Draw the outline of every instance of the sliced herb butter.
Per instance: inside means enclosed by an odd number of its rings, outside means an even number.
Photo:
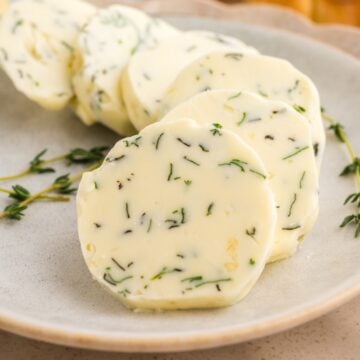
[[[201,124],[211,124],[221,120],[222,129],[227,129],[238,135],[250,146],[256,151],[266,166],[269,173],[269,180],[271,188],[274,194],[278,216],[275,234],[275,239],[269,262],[282,259],[292,255],[296,250],[299,242],[311,229],[317,217],[319,204],[318,191],[318,178],[315,158],[312,148],[311,130],[308,121],[290,106],[283,102],[277,101],[271,101],[253,93],[241,92],[234,90],[213,90],[198,94],[187,101],[177,106],[164,117],[163,122],[172,121],[182,117],[189,117]],[[247,235],[256,237],[256,229],[250,229]],[[234,161],[226,166],[242,166]],[[254,171],[252,172],[260,178],[265,175]]]
[[[162,102],[164,95],[173,81],[181,70],[194,60],[204,55],[216,50],[239,51],[246,53],[258,53],[255,49],[247,46],[238,39],[206,31],[189,31],[180,34],[175,37],[162,42],[154,48],[149,50],[140,52],[132,57],[131,61],[124,74],[122,81],[122,89],[126,106],[130,119],[136,128],[140,130],[149,124],[157,120],[157,112],[158,108]]]
[[[138,309],[180,309],[217,307],[229,305],[241,299],[252,287],[262,272],[272,246],[276,217],[275,204],[264,165],[255,152],[238,137],[217,124],[199,126],[189,118],[166,123],[162,122],[151,125],[133,137],[119,141],[110,152],[100,168],[83,176],[77,198],[79,234],[84,258],[93,277],[115,295],[128,307]]]
[[[88,3],[78,0],[44,0],[40,1],[32,0],[14,1],[0,20],[0,56],[2,67],[19,91],[45,108],[52,110],[57,110],[62,108],[66,105],[73,95],[71,83],[71,65],[73,58],[75,41],[82,26],[95,13],[96,8]]]
[[[309,121],[312,131],[312,144],[319,169],[325,147],[325,135],[321,116],[319,94],[312,81],[288,62],[282,59],[254,54],[243,54],[236,52],[231,53],[223,51],[207,55],[197,59],[182,70],[159,104],[159,111],[157,115],[158,119],[178,104],[200,92],[213,89],[236,89],[240,91],[249,91],[254,92],[266,98],[283,101],[289,104]]]
[[[123,70],[133,55],[142,49],[154,47],[162,40],[176,35],[180,32],[162,20],[150,18],[147,14],[134,8],[118,5],[113,5],[97,12],[80,33],[76,46],[76,54],[75,71],[73,82],[76,98],[72,105],[81,119],[89,125],[99,121],[111,129],[123,135],[129,135],[136,132],[128,119],[127,113],[123,102],[120,81]]]

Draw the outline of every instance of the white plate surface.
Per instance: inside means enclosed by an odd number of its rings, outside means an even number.
[[[30,337],[57,343],[89,348],[125,351],[171,351],[212,347],[238,342],[273,333],[297,325],[331,310],[360,292],[360,240],[354,240],[352,230],[339,230],[338,225],[348,210],[341,205],[346,195],[354,190],[352,180],[341,179],[337,175],[348,160],[336,141],[329,137],[321,178],[321,211],[318,223],[298,253],[291,259],[269,266],[249,296],[236,306],[218,310],[170,312],[155,314],[142,314],[129,312],[92,280],[82,258],[77,236],[74,200],[69,204],[50,203],[32,205],[22,222],[0,221],[0,328]],[[331,114],[344,122],[356,147],[360,152],[360,63],[337,50],[301,37],[246,25],[195,18],[171,18],[173,23],[184,28],[199,28],[213,30],[239,37],[265,54],[275,55],[288,59],[313,79],[320,90],[323,104]],[[53,113],[41,109],[16,92],[5,76],[0,75],[0,175],[12,173],[22,167],[35,154],[46,147],[52,156],[77,146],[86,147],[103,144],[113,144],[118,137],[101,126],[86,128],[68,111]],[[41,179],[33,177],[21,182],[34,190],[51,182],[55,175],[44,175]],[[6,200],[0,200],[1,207],[5,206]],[[66,172],[66,167],[59,174]]]

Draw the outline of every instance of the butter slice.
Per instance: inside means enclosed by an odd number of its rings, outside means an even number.
[[[210,124],[218,122],[225,128],[236,134],[257,152],[269,172],[270,187],[274,194],[278,217],[276,226],[274,246],[270,255],[269,262],[280,260],[293,255],[297,248],[300,240],[310,231],[316,220],[319,207],[318,184],[318,176],[315,158],[312,148],[311,130],[308,121],[290,106],[284,102],[268,100],[256,94],[231,90],[212,90],[197,95],[176,107],[166,115],[162,121],[173,121],[181,117],[189,117],[201,124]]]
[[[311,79],[298,70],[286,60],[262,55],[250,54],[231,53],[222,51],[210,54],[194,61],[182,70],[160,103],[160,110],[156,117],[160,118],[178,104],[200,92],[212,89],[235,89],[239,91],[249,91],[254,92],[266,98],[283,101],[294,107],[298,112],[306,118],[311,126],[314,151],[317,159],[318,169],[320,167],[326,140],[321,114],[319,95],[317,90]]]
[[[187,31],[175,37],[162,42],[156,47],[147,51],[140,52],[132,58],[125,72],[122,81],[122,88],[125,103],[130,119],[138,131],[157,120],[158,111],[164,95],[182,69],[195,60],[204,55],[217,50],[238,51],[246,53],[258,53],[255,49],[247,46],[238,39],[206,31]]]
[[[162,20],[151,18],[143,12],[127,6],[113,5],[98,12],[83,29],[77,42],[76,50],[77,56],[73,83],[76,96],[73,106],[76,112],[85,124],[91,125],[96,122],[100,122],[121,135],[135,134],[135,130],[128,118],[122,96],[120,81],[124,68],[135,53],[155,46],[164,39],[177,35],[179,31]]]
[[[237,136],[225,130],[210,126],[200,126],[188,118],[170,122],[151,125],[135,136],[119,141],[111,151],[100,168],[83,176],[77,198],[79,235],[85,261],[94,279],[104,286],[126,306],[135,309],[179,309],[221,307],[238,301],[249,292],[262,272],[272,246],[276,214],[273,196],[267,179],[255,173],[261,173],[267,176],[266,170],[256,153]]]
[[[2,67],[14,84],[18,91],[22,92],[30,99],[47,109],[58,110],[64,107],[74,95],[71,84],[71,65],[73,58],[75,41],[81,28],[85,23],[96,11],[95,7],[85,2],[78,0],[44,0],[40,1],[32,0],[24,0],[12,3],[1,19],[0,28],[0,55]]]

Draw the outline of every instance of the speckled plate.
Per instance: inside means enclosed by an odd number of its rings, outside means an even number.
[[[138,314],[125,309],[93,281],[83,261],[77,235],[74,202],[65,204],[34,204],[20,223],[0,222],[0,327],[22,335],[51,342],[87,348],[135,352],[188,350],[212,347],[238,342],[274,333],[300,324],[323,314],[360,293],[360,240],[354,240],[352,230],[340,230],[337,226],[348,211],[341,205],[345,196],[354,190],[352,181],[342,179],[336,176],[348,160],[345,153],[330,136],[325,156],[321,178],[321,211],[318,223],[298,253],[290,259],[269,266],[249,296],[236,306],[218,310],[169,312],[156,314]],[[360,115],[360,63],[344,54],[324,45],[290,34],[234,23],[192,18],[170,18],[173,23],[183,28],[199,28],[219,31],[241,38],[264,53],[288,59],[313,79],[320,90],[323,104],[332,115],[344,122],[359,151]],[[68,111],[53,113],[41,109],[16,92],[8,80],[1,74],[0,81],[0,174],[10,174],[25,165],[32,155],[45,148],[55,155],[75,146],[86,146],[115,143],[116,136],[100,126],[86,128]],[[44,175],[41,179],[29,178],[23,183],[33,189],[43,186],[53,180],[53,175]],[[0,205],[5,206],[5,198]]]

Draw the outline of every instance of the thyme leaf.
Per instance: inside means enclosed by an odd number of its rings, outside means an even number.
[[[21,219],[24,215],[24,213],[23,213],[27,208],[27,206],[22,206],[21,203],[17,202],[14,203],[9,205],[5,207],[2,218],[3,217],[4,219],[6,217],[13,220],[21,220]],[[0,217],[1,219],[1,215]]]
[[[347,176],[345,175],[360,173],[360,158],[356,157],[355,157],[351,163],[344,168],[340,174],[340,176]]]
[[[352,214],[345,217],[340,225],[341,228],[345,227],[351,224],[355,226],[355,232],[354,237],[357,238],[360,234],[360,213],[356,214]]]
[[[349,204],[347,203],[356,204],[357,202],[357,207],[360,207],[360,192],[356,192],[358,193],[353,193],[348,196],[344,202],[344,205]]]
[[[9,197],[10,197],[19,201],[21,201],[25,200],[31,195],[29,191],[27,189],[20,185],[15,185],[13,186],[12,187],[12,192],[9,193]]]
[[[53,182],[54,189],[57,193],[64,194],[71,194],[77,191],[77,189],[71,187],[72,183],[69,174],[65,174],[55,179],[54,184]]]

